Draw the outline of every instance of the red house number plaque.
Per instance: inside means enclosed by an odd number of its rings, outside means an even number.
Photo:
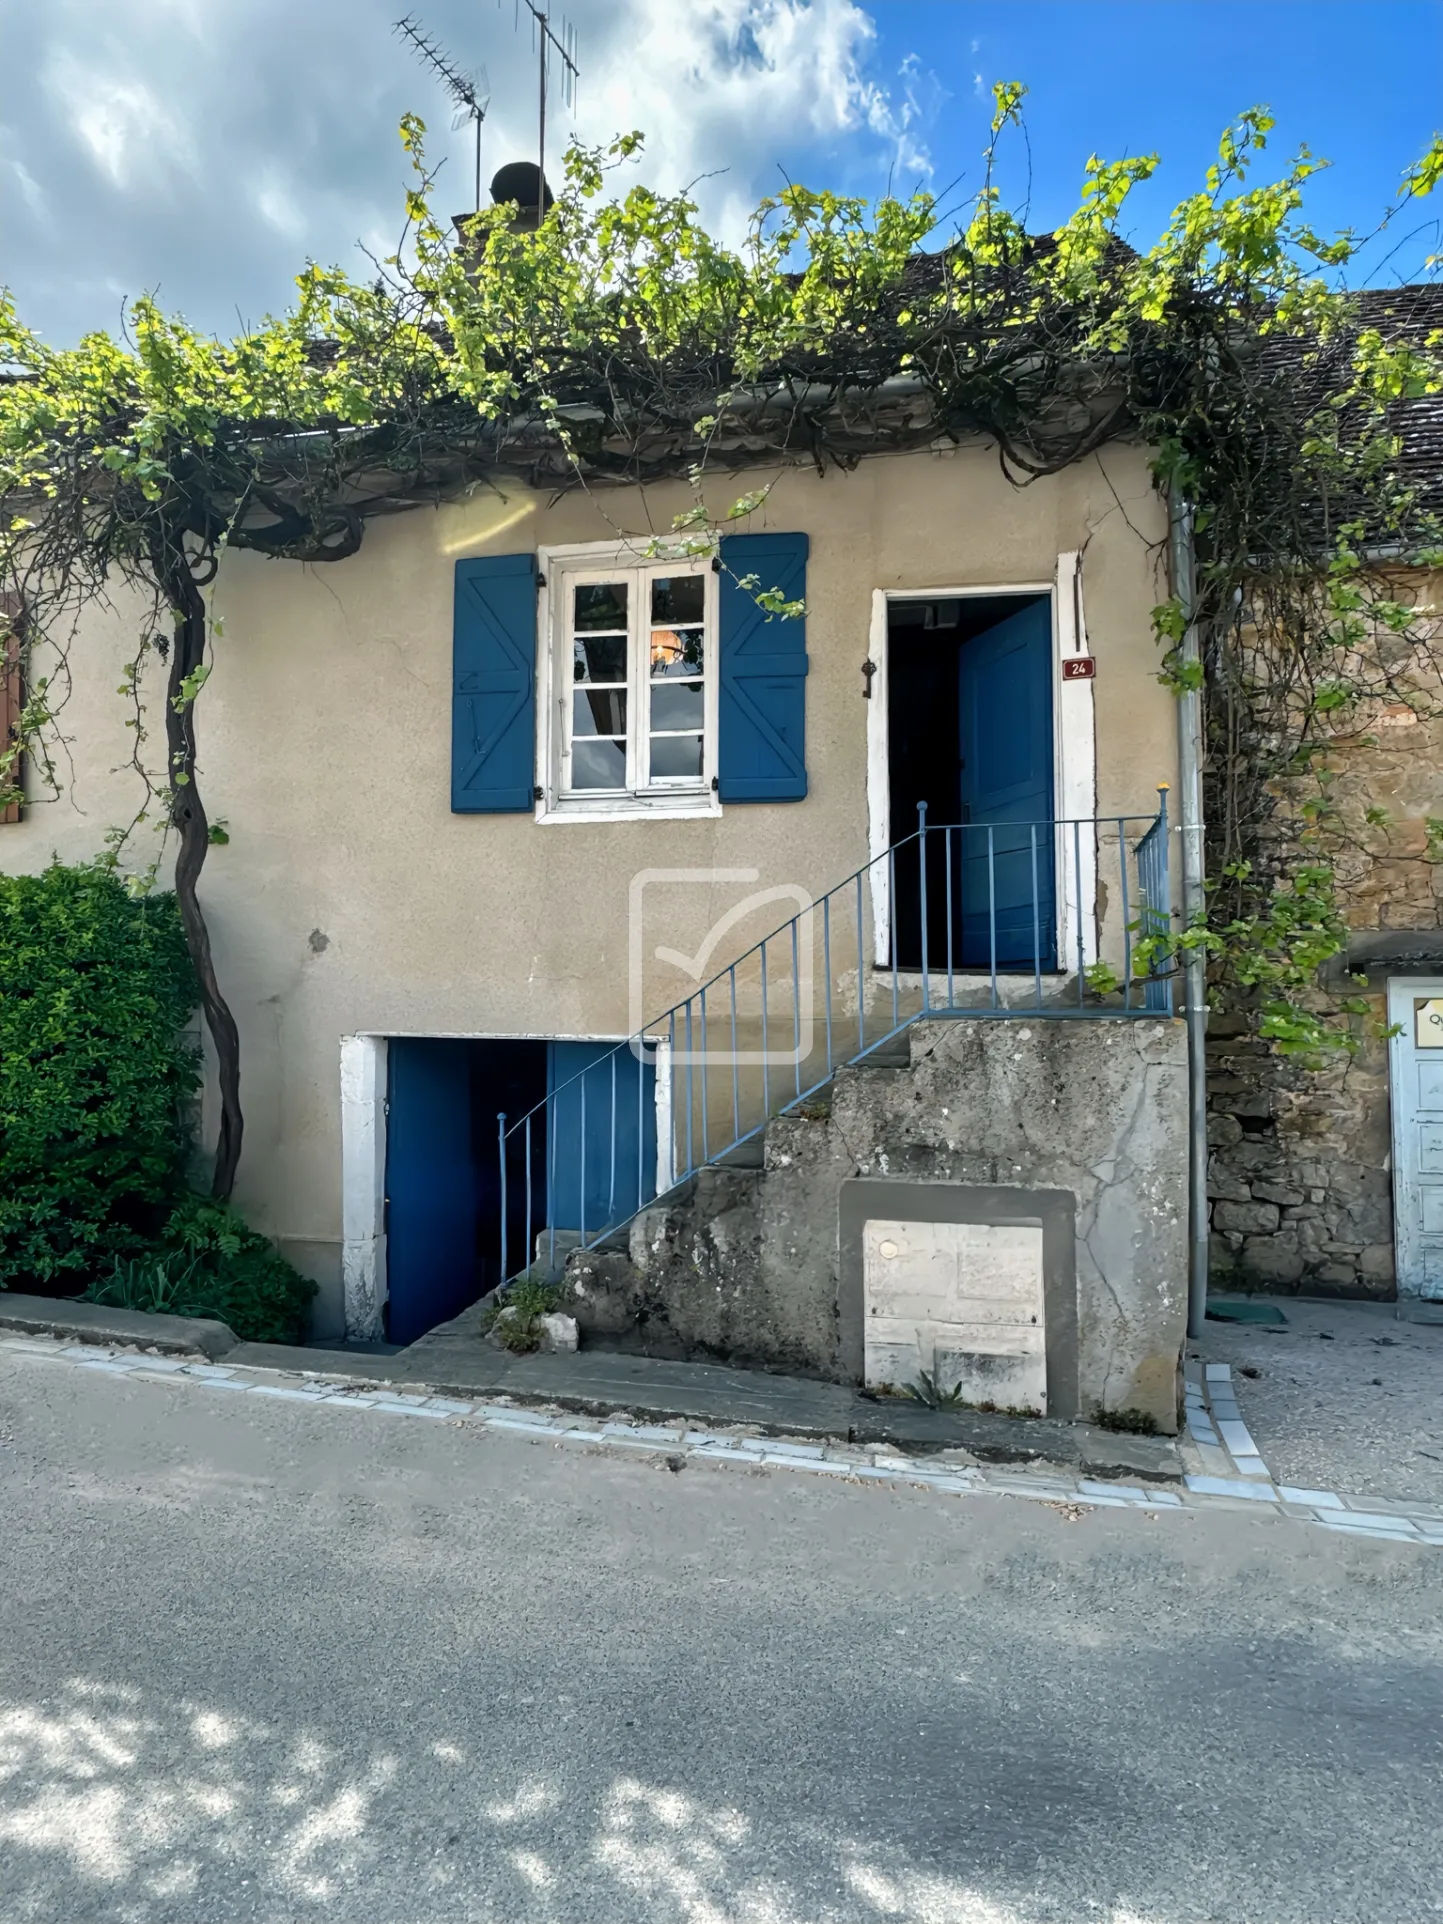
[[[1064,657],[1062,663],[1062,679],[1069,680],[1094,679],[1096,670],[1095,657],[1088,655],[1075,655],[1070,657]]]

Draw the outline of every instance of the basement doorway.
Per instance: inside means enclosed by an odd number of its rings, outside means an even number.
[[[1043,593],[888,601],[887,720],[891,840],[894,846],[916,832],[919,802],[926,802],[926,965],[932,975],[957,970],[1050,971],[1056,968],[1056,917],[1051,595]],[[897,965],[909,971],[923,968],[923,852],[913,840],[896,855],[893,892]]]
[[[392,1037],[387,1048],[385,1207],[387,1301],[384,1314],[387,1340],[404,1346],[459,1314],[542,1253],[560,1259],[579,1239],[631,1214],[655,1194],[656,1150],[655,1069],[612,1041],[445,1037]],[[504,1223],[498,1114],[507,1115]]]

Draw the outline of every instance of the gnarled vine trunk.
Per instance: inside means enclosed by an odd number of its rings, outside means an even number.
[[[166,526],[154,537],[151,561],[173,612],[174,630],[167,683],[165,716],[172,823],[178,839],[174,884],[188,947],[199,984],[204,1015],[216,1054],[221,1111],[212,1184],[212,1196],[225,1201],[233,1189],[242,1144],[243,1118],[240,1102],[240,1051],[237,1024],[222,993],[215,970],[208,927],[198,899],[198,882],[209,849],[209,826],[198,784],[193,689],[189,680],[204,664],[207,627],[205,604],[195,570],[197,560],[214,572],[214,558],[189,555],[182,531]]]

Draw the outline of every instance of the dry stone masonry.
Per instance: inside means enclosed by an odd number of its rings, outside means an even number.
[[[1362,995],[1369,1004],[1368,1031],[1357,1054],[1310,1072],[1278,1056],[1257,1034],[1251,1011],[1214,1012],[1208,1033],[1211,1263],[1215,1283],[1252,1289],[1389,1298],[1395,1296],[1389,1084],[1386,1042],[1380,1039],[1389,976],[1443,974],[1443,870],[1427,823],[1443,815],[1443,720],[1399,703],[1381,707],[1362,730],[1335,738],[1327,754],[1337,815],[1354,830],[1332,859],[1340,905],[1352,933],[1347,951],[1330,973],[1328,987]],[[1383,810],[1384,821],[1363,828],[1369,809]]]

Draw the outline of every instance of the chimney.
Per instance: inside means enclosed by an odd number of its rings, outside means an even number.
[[[539,224],[536,205],[539,170],[535,163],[519,161],[509,163],[498,170],[491,183],[492,202],[496,205],[515,204],[516,212],[509,225],[512,233],[534,232]],[[466,224],[476,217],[473,212],[451,217],[460,245],[466,246]],[[554,205],[554,197],[548,185],[544,190],[546,211]]]
[[[548,212],[554,203],[554,197],[542,179],[538,165],[528,161],[517,161],[505,165],[498,170],[491,183],[491,195],[494,204],[516,203],[517,212],[512,224],[513,231],[534,231],[542,217],[538,210],[538,185],[544,200],[544,210]]]

